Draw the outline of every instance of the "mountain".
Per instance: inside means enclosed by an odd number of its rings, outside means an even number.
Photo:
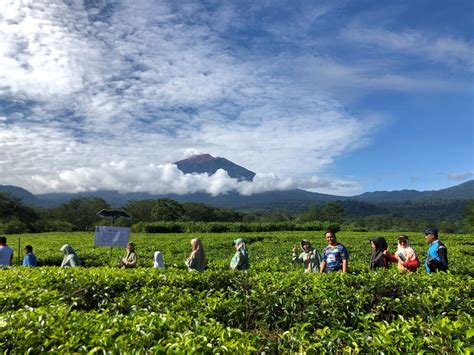
[[[22,188],[10,185],[0,185],[0,192],[7,192],[21,199],[27,204],[43,207],[55,207],[73,198],[86,197],[100,197],[115,207],[121,207],[130,200],[158,199],[167,197],[182,202],[197,202],[222,207],[241,209],[278,210],[299,211],[314,203],[318,204],[329,201],[344,201],[344,205],[358,213],[363,213],[370,210],[374,213],[383,213],[385,207],[379,204],[399,204],[407,202],[414,202],[424,204],[430,204],[434,201],[450,201],[474,199],[474,179],[452,187],[435,191],[422,191],[412,190],[367,192],[362,194],[350,197],[316,193],[298,189],[283,191],[270,191],[249,196],[244,196],[235,192],[214,196],[204,193],[198,193],[182,195],[173,194],[159,195],[153,195],[145,192],[141,193],[122,193],[115,191],[101,191],[78,193],[53,193],[34,195]],[[252,181],[255,173],[224,158],[214,157],[209,154],[202,154],[193,156],[175,163],[179,169],[185,173],[207,173],[212,176],[218,169],[224,169],[231,177],[241,180]]]
[[[419,203],[441,200],[452,201],[474,199],[474,180],[452,187],[436,191],[426,191],[422,192],[414,190],[368,192],[357,196],[348,197],[315,193],[303,190],[272,191],[246,196],[233,192],[217,196],[213,196],[205,193],[198,193],[182,195],[173,194],[159,195],[154,195],[147,193],[120,193],[116,191],[102,191],[78,193],[51,193],[34,195],[24,189],[9,185],[0,185],[0,192],[7,192],[21,199],[27,204],[43,207],[55,207],[73,198],[86,197],[101,197],[115,207],[123,206],[130,200],[142,200],[146,199],[171,198],[181,202],[196,202],[208,204],[218,207],[225,207],[241,209],[264,210],[276,210],[280,209],[297,211],[301,210],[314,203],[320,204],[329,201],[346,201],[343,205],[351,206],[349,202],[359,202],[357,209],[364,205],[374,209],[373,204],[390,204],[401,203],[409,201]]]
[[[351,200],[355,200],[367,202],[393,202],[416,201],[439,200],[474,199],[474,180],[471,180],[464,183],[448,188],[439,190],[429,191],[405,190],[395,191],[385,191],[367,192],[350,198]]]
[[[20,199],[26,204],[40,206],[44,206],[48,204],[47,201],[43,201],[33,194],[25,189],[12,185],[0,185],[0,192],[3,192],[8,193]]]
[[[276,205],[299,204],[305,206],[309,203],[314,202],[323,202],[347,199],[346,197],[314,193],[303,190],[290,190],[286,191],[274,191],[261,193],[248,196],[241,195],[235,192],[215,196],[205,193],[197,193],[181,195],[173,194],[154,195],[147,193],[120,193],[116,191],[102,191],[75,193],[50,193],[38,195],[41,199],[39,204],[32,203],[41,207],[46,207],[57,206],[73,198],[88,197],[98,197],[103,199],[115,207],[119,207],[125,204],[130,200],[142,200],[149,199],[170,198],[180,202],[192,202],[208,204],[218,207],[241,208],[257,208],[261,207],[265,209],[271,208],[273,210]],[[47,200],[47,205],[44,204]]]
[[[230,177],[235,178],[241,181],[243,180],[252,181],[256,174],[253,172],[224,158],[218,157],[216,158],[209,154],[203,154],[201,155],[193,155],[192,157],[176,162],[178,169],[185,173],[207,173],[210,175],[214,174],[218,169],[222,169],[228,172]]]

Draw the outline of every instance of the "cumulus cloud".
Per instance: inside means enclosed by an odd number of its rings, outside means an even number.
[[[43,191],[81,192],[103,190],[116,190],[123,193],[146,191],[155,194],[183,194],[201,192],[205,192],[215,196],[233,191],[236,191],[243,195],[249,195],[269,191],[294,189],[300,187],[311,189],[320,188],[335,191],[347,192],[348,188],[354,189],[358,188],[357,184],[338,181],[331,181],[314,177],[303,179],[286,178],[282,179],[273,174],[257,174],[253,181],[240,181],[230,177],[226,171],[219,169],[213,175],[203,174],[185,174],[172,164],[137,166],[128,161],[112,162],[96,167],[83,167],[70,170],[65,170],[55,175],[33,175],[31,178],[37,189]]]

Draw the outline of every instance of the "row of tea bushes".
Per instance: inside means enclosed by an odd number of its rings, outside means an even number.
[[[0,305],[0,350],[17,352],[38,351],[78,352],[89,351],[125,351],[248,352],[257,351],[374,352],[415,352],[422,351],[451,352],[468,351],[472,342],[473,278],[466,275],[438,274],[400,274],[394,270],[354,275],[334,274],[310,275],[295,271],[283,272],[256,272],[208,271],[201,274],[185,273],[175,269],[159,270],[143,268],[135,270],[120,270],[109,268],[62,269],[55,267],[28,269],[19,267],[2,270]]]

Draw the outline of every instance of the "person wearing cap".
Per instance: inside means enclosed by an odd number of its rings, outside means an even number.
[[[240,238],[235,240],[234,241],[233,243],[236,250],[236,252],[232,258],[230,264],[230,269],[235,270],[247,270],[249,267],[249,258],[244,239]]]
[[[8,266],[12,265],[13,257],[13,249],[7,245],[7,238],[3,236],[0,236],[0,266]]]
[[[406,235],[402,235],[398,237],[398,245],[396,253],[391,255],[387,249],[384,253],[389,261],[396,262],[399,271],[404,271],[413,272],[417,270],[420,265],[420,263],[417,255],[413,248],[410,245],[409,239]]]
[[[389,265],[388,259],[385,252],[388,248],[388,245],[384,237],[375,237],[369,240],[372,250],[371,258],[370,262],[369,269],[373,271],[380,268],[387,269]]]
[[[338,243],[336,237],[336,233],[332,230],[326,230],[325,237],[328,243],[328,246],[324,248],[320,266],[320,273],[327,272],[338,271],[347,272],[349,255],[347,250],[344,245]]]
[[[434,228],[428,228],[424,230],[425,238],[428,242],[429,246],[425,263],[425,266],[427,273],[431,273],[439,271],[448,271],[448,260],[447,249],[445,245],[438,239],[438,230]]]
[[[303,239],[300,243],[301,248],[302,252],[298,255],[298,250],[296,244],[292,250],[293,254],[292,258],[293,262],[300,263],[304,265],[304,273],[315,272],[319,272],[320,264],[320,256],[318,251],[314,248],[313,248],[308,240]]]

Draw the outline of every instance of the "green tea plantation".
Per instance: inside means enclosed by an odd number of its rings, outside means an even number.
[[[93,247],[93,233],[8,235],[8,244],[15,248],[14,266],[0,270],[0,351],[7,353],[76,352],[108,353],[129,352],[154,353],[289,353],[434,353],[472,353],[474,336],[473,311],[474,235],[439,235],[449,251],[449,272],[427,275],[423,266],[415,273],[399,273],[395,264],[387,271],[368,272],[370,253],[369,239],[380,234],[386,238],[394,252],[398,233],[368,233],[338,232],[338,241],[346,246],[350,254],[348,273],[304,274],[302,266],[292,264],[290,249],[302,239],[309,239],[320,252],[326,244],[323,232],[268,232],[241,234],[132,234],[139,260],[139,268],[123,270],[115,266],[125,250]],[[196,236],[203,241],[208,260],[208,270],[202,273],[188,272],[183,262],[191,252],[190,240]],[[240,236],[246,238],[250,256],[250,271],[228,271],[228,264],[234,252],[232,241]],[[59,268],[63,256],[59,250],[64,243],[72,244],[85,266],[77,268]],[[38,258],[39,268],[24,268],[18,258],[18,238],[22,247],[31,243]],[[419,233],[407,233],[422,263],[427,249],[423,235]],[[166,265],[164,269],[152,269],[153,255],[156,250],[161,250]]]

